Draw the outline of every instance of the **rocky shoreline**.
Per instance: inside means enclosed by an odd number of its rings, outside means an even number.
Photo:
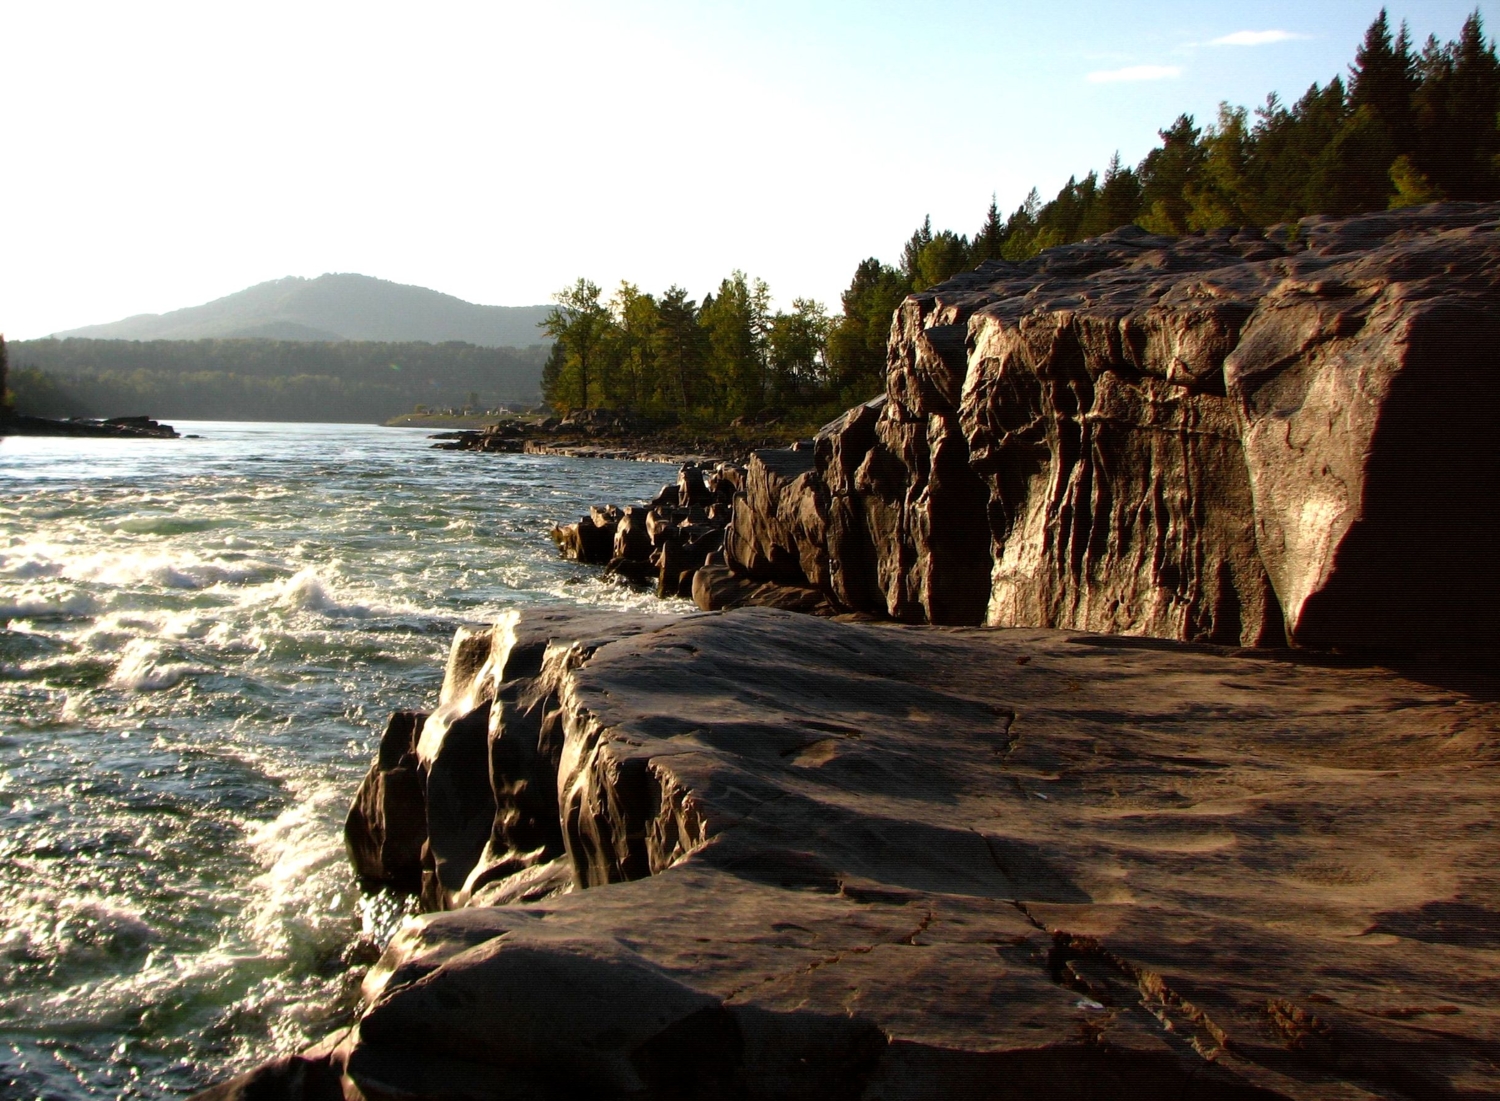
[[[785,446],[790,442],[774,416],[749,423],[738,421],[726,429],[696,431],[686,426],[659,424],[618,411],[578,410],[564,417],[535,419],[513,418],[492,423],[480,429],[466,429],[433,434],[436,449],[507,454],[521,453],[712,466],[725,460],[743,463],[752,450]]]
[[[0,437],[10,436],[74,437],[85,438],[146,438],[169,439],[179,438],[179,434],[169,425],[162,424],[147,416],[132,416],[100,419],[80,418],[57,420],[11,413],[0,416]]]
[[[712,607],[771,604],[671,617],[559,608],[527,609],[456,635],[437,708],[394,713],[345,826],[351,860],[365,885],[418,894],[422,907],[368,974],[353,1025],[202,1096],[222,1099],[837,1098],[1500,1098],[1499,696],[1494,632],[1500,585],[1489,559],[1500,480],[1500,378],[1488,367],[1500,328],[1500,206],[1445,205],[1170,240],[1128,230],[963,276],[903,303],[893,322],[887,395],[830,423],[809,446],[756,450],[745,463],[690,464],[651,503],[596,510],[552,533],[562,552]],[[1390,665],[1470,671],[1464,681],[1392,672]]]

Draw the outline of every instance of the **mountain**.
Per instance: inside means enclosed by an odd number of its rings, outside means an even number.
[[[208,338],[261,338],[286,341],[464,342],[485,347],[523,347],[547,341],[538,325],[551,308],[547,306],[504,307],[474,304],[430,289],[391,282],[357,274],[325,274],[313,279],[290,277],[266,282],[205,304],[161,314],[141,314],[111,323],[84,327],[56,334],[60,337],[131,340],[188,340]]]

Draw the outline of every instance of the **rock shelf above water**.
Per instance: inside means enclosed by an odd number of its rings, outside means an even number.
[[[1037,629],[996,630],[857,624],[763,609],[677,618],[544,610],[456,639],[439,710],[392,726],[411,753],[376,762],[422,775],[425,898],[443,907],[402,930],[367,978],[357,1025],[308,1053],[221,1088],[217,1096],[410,1098],[675,1097],[818,1098],[1423,1098],[1500,1096],[1500,897],[1494,808],[1500,795],[1500,706],[1491,700],[1372,669],[1318,666],[1226,649]],[[361,829],[376,833],[368,780]]]

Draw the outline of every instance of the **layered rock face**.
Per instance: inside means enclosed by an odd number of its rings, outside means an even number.
[[[538,611],[456,639],[441,707],[422,723],[399,717],[371,775],[412,766],[425,776],[428,904],[459,907],[409,923],[367,977],[357,1024],[310,1051],[219,1088],[216,1097],[498,1099],[631,1096],[647,1098],[1444,1098],[1500,1096],[1500,894],[1493,809],[1500,794],[1500,704],[1372,671],[1289,664],[1213,648],[1043,630],[996,631],[853,624],[761,608],[681,618]]]
[[[1498,654],[1491,626],[1500,610],[1500,576],[1489,564],[1495,502],[1500,496],[1500,374],[1493,365],[1500,340],[1500,206],[1443,204],[1339,220],[1312,217],[1292,226],[1161,239],[1132,226],[1016,264],[993,262],[905,302],[892,323],[887,394],[823,429],[812,461],[762,452],[750,464],[725,545],[729,568],[746,579],[815,586],[837,606],[918,623],[1050,626],[1248,645],[1283,644],[1411,657]]]

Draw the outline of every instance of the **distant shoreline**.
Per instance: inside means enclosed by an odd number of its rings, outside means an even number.
[[[506,414],[494,413],[469,415],[455,414],[405,413],[381,422],[384,427],[430,428],[439,429],[481,429],[504,418]]]

